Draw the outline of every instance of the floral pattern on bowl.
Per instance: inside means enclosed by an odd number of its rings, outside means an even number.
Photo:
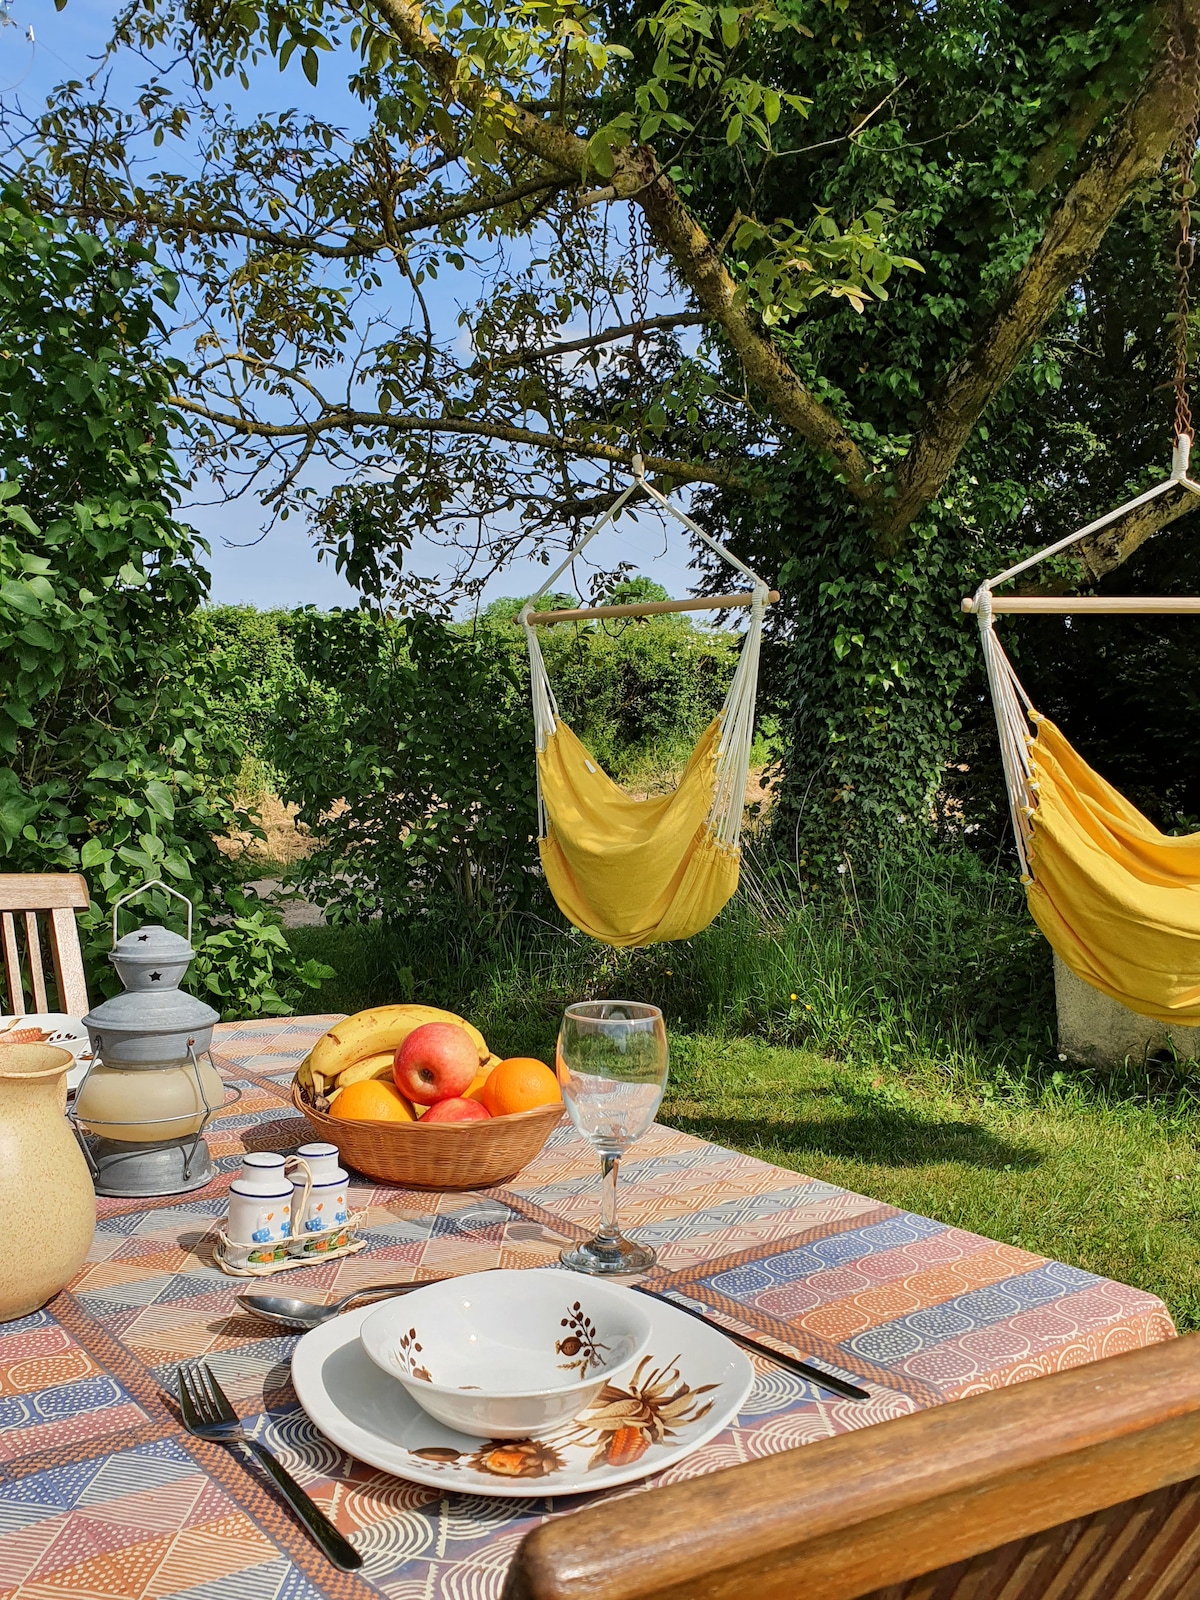
[[[581,1310],[580,1301],[575,1301],[560,1324],[569,1331],[566,1337],[555,1341],[555,1352],[569,1359],[558,1364],[561,1370],[577,1371],[581,1377],[586,1377],[593,1366],[599,1368],[605,1365],[604,1358],[610,1348],[599,1340],[593,1320]]]

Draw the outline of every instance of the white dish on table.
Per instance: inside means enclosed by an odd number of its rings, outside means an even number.
[[[319,1430],[334,1444],[372,1467],[436,1489],[505,1498],[536,1498],[592,1492],[634,1482],[660,1472],[711,1441],[734,1420],[754,1385],[754,1371],[748,1358],[718,1331],[667,1304],[646,1300],[652,1331],[647,1353],[608,1390],[602,1390],[588,1412],[539,1439],[502,1441],[455,1432],[429,1415],[399,1383],[372,1362],[361,1345],[360,1330],[377,1308],[368,1306],[333,1318],[302,1337],[292,1357],[292,1379],[301,1407]]]
[[[407,1390],[418,1405],[446,1426],[472,1436],[518,1439],[545,1435],[587,1408],[607,1383],[614,1383],[644,1355],[652,1333],[648,1302],[626,1288],[556,1268],[535,1271],[495,1270],[465,1275],[430,1284],[375,1307],[362,1326],[360,1340],[369,1358]]]
[[[29,1042],[44,1043],[67,1050],[75,1057],[75,1066],[68,1070],[66,1082],[68,1092],[73,1092],[82,1081],[93,1061],[88,1033],[81,1020],[61,1013],[31,1013],[21,1016],[0,1016],[0,1050],[8,1043]]]

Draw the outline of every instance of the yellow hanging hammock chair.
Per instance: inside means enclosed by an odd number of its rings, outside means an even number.
[[[734,893],[739,879],[740,834],[750,756],[764,609],[779,595],[645,480],[640,456],[633,458],[634,481],[576,545],[519,614],[529,653],[535,730],[541,863],[557,905],[575,926],[597,940],[618,947],[686,939],[706,927]],[[673,793],[660,797],[638,798],[627,796],[600,767],[558,713],[538,640],[537,627],[561,621],[626,617],[747,605],[751,616],[737,668],[722,709],[703,732]],[[538,612],[533,608],[601,529],[610,524],[639,489],[751,581],[752,591],[695,600],[651,602]]]
[[[1191,435],[1178,434],[1170,476],[1134,500],[985,582],[962,609],[976,613],[999,733],[1011,815],[1030,912],[1058,956],[1081,979],[1134,1011],[1167,1024],[1200,1024],[1200,833],[1178,838],[1163,834],[1082,759],[1055,725],[1033,707],[995,633],[992,618],[998,613],[1172,613],[1200,611],[1200,598],[994,596],[994,588],[1176,487],[1200,496],[1200,486],[1187,475]]]

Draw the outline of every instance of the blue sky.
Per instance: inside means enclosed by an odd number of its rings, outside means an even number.
[[[198,486],[186,517],[211,543],[212,598],[218,602],[287,606],[311,603],[323,607],[354,603],[354,593],[328,562],[319,563],[302,519],[271,524],[253,495],[225,501],[209,487]],[[62,12],[55,11],[51,0],[7,0],[9,24],[0,28],[0,101],[35,112],[64,77],[87,78],[107,38],[113,7],[104,0],[70,0]],[[627,560],[679,595],[691,590],[690,550],[681,529],[665,533],[655,520],[645,517],[599,535],[594,546],[597,561],[608,570]],[[252,84],[250,97],[256,108],[272,110],[298,106],[344,124],[354,118],[354,109],[330,57],[322,57],[321,82],[312,89],[295,66],[282,76],[271,61],[263,64]],[[526,593],[539,586],[546,569],[533,559],[511,565],[490,583],[485,597]],[[417,548],[413,566],[432,571],[437,556]],[[440,308],[450,328],[455,308],[448,290]],[[177,149],[169,157],[173,164],[185,159]],[[240,92],[222,85],[222,98]]]

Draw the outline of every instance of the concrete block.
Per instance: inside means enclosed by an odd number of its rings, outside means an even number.
[[[1180,1060],[1200,1061],[1200,1026],[1169,1026],[1134,1012],[1081,980],[1055,954],[1054,963],[1059,1052],[1074,1064],[1113,1068],[1127,1061],[1142,1062],[1149,1055],[1172,1049]]]

